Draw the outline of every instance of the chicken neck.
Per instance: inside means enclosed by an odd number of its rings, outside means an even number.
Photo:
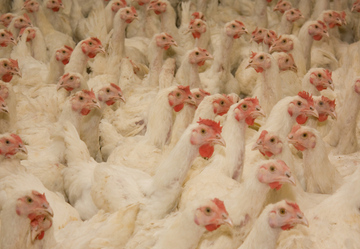
[[[44,37],[51,33],[55,31],[54,27],[52,25],[47,18],[41,5],[39,5],[39,9],[37,12],[29,13],[29,16],[33,16],[35,21],[36,26],[39,27],[40,30]]]
[[[176,117],[173,127],[172,135],[171,140],[171,144],[174,145],[177,143],[181,136],[188,126],[190,124],[191,124],[195,114],[196,109],[195,106],[189,104],[185,104],[184,107]]]
[[[293,25],[293,23],[287,20],[287,18],[285,14],[283,14],[281,19],[279,28],[277,29],[279,30],[278,35],[287,34],[291,34],[292,29]]]
[[[306,70],[310,69],[311,65],[311,48],[313,43],[313,39],[312,36],[310,36],[308,32],[308,28],[311,24],[311,22],[308,22],[304,24],[300,30],[298,36],[299,40],[303,47],[303,49],[304,57],[306,61]]]
[[[151,86],[155,86],[155,87],[159,85],[159,78],[160,74],[163,64],[163,57],[164,49],[161,47],[157,46],[155,39],[152,39],[152,40],[149,46],[149,51],[151,51],[149,55],[149,59],[150,63],[149,68],[149,79],[148,84]]]
[[[56,58],[56,52],[51,56],[49,64],[49,70],[46,81],[47,84],[57,84],[57,83],[59,79],[64,73],[64,66],[61,61],[57,61]]]
[[[70,72],[75,72],[83,75],[85,71],[87,62],[89,58],[86,54],[83,53],[81,46],[82,45],[80,41],[76,46],[72,53],[68,64],[65,66],[64,71],[65,73]]]
[[[205,119],[209,119],[214,120],[217,114],[215,112],[214,114],[213,104],[214,100],[220,96],[220,94],[216,94],[209,96],[205,97],[198,107],[195,112],[195,115],[192,123],[196,123],[199,119],[200,118]]]
[[[176,79],[181,77],[177,75],[181,75],[182,75],[183,79],[182,78],[182,82],[177,82],[183,85],[190,85],[190,89],[196,88],[200,88],[201,87],[200,82],[199,71],[199,67],[197,63],[193,63],[193,64],[189,62],[189,58],[188,53],[183,60],[181,65],[178,70]]]

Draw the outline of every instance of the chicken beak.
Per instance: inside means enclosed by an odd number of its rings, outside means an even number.
[[[305,18],[301,13],[299,16],[300,19],[305,19]]]
[[[21,8],[21,10],[27,9],[26,8],[26,6],[24,4]]]
[[[269,48],[269,52],[270,54],[276,51],[275,48],[275,44],[273,45]]]
[[[329,38],[329,34],[325,29],[324,31],[324,35]]]
[[[17,45],[17,43],[15,39],[13,38],[11,38],[10,43],[15,44],[13,45]]]
[[[296,73],[297,73],[297,67],[298,66],[294,65],[290,67],[290,70]]]
[[[4,104],[2,105],[0,110],[2,111],[0,112],[9,113],[9,110],[7,105]]]
[[[98,53],[106,54],[106,53],[105,49],[101,46],[99,46]]]
[[[214,58],[211,54],[207,54],[206,57],[207,60],[214,60]]]
[[[173,45],[177,47],[178,47],[178,43],[177,45],[176,41],[172,41],[172,44],[170,45]]]
[[[260,148],[261,144],[260,140],[259,142],[255,142],[251,149],[252,151],[257,150]]]
[[[253,61],[251,60],[247,66],[244,68],[247,69],[253,66]]]
[[[329,80],[328,84],[329,82],[329,87],[333,92],[335,88],[333,82]]]
[[[231,227],[233,227],[233,221],[232,220],[228,215],[227,218],[222,220],[223,224],[226,224],[230,226]]]
[[[297,215],[297,219],[295,219],[295,223],[297,224],[301,224],[306,226],[309,227],[309,223],[307,219],[304,215],[305,214],[300,213],[302,214],[298,213]]]
[[[151,5],[149,5],[147,9],[147,11],[149,11],[153,9],[153,6]]]
[[[123,95],[119,93],[120,99],[121,100],[125,103],[126,103],[126,99]]]
[[[308,115],[311,115],[317,118],[319,118],[319,115],[317,111],[314,107],[310,106],[312,107],[308,108],[310,109],[304,112]]]
[[[275,11],[279,10],[278,6],[275,6],[273,9],[273,11]]]
[[[58,91],[65,86],[63,86],[63,81],[60,82],[58,82],[56,87],[57,91]]]
[[[248,34],[249,33],[247,29],[245,28],[243,31],[243,33]]]
[[[354,12],[355,8],[356,8],[355,5],[351,8],[351,12]]]
[[[257,106],[256,109],[256,111],[254,111],[252,116],[256,118],[257,117],[261,115],[262,116],[266,117],[266,115],[264,111],[261,107]]]
[[[183,32],[184,35],[189,33],[193,30],[189,29]]]
[[[28,153],[28,152],[25,146],[20,144],[18,150],[18,151],[23,153],[27,155]]]
[[[93,99],[91,104],[89,105],[92,107],[97,109],[101,109],[101,105],[100,104],[97,100]]]
[[[330,112],[329,114],[333,119],[337,120],[337,115],[336,111],[332,111],[334,112]]]
[[[285,172],[285,176],[283,177],[283,181],[291,184],[295,186],[296,186],[296,182],[294,176],[290,173],[292,172]]]
[[[61,3],[59,7],[63,9],[66,7]]]
[[[189,95],[188,97],[184,102],[189,104],[192,105],[197,106],[197,104],[193,96]]]
[[[218,144],[223,146],[226,147],[226,143],[224,139],[220,134],[216,134],[216,138],[212,139],[211,139],[213,144]]]
[[[12,69],[12,73],[15,75],[17,75],[21,78],[22,78],[22,74],[21,73],[18,69],[14,69],[13,71]]]

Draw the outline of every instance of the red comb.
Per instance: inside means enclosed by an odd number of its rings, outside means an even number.
[[[33,195],[37,196],[41,199],[45,201],[47,201],[46,197],[45,196],[45,192],[44,194],[40,194],[38,191],[34,190],[32,192]]]
[[[121,88],[117,85],[113,83],[110,83],[110,85],[116,89],[120,92],[121,92]]]
[[[256,55],[258,53],[251,51],[250,59],[253,59]]]
[[[331,79],[332,75],[332,72],[327,69],[323,70],[325,71],[327,77]]]
[[[268,30],[269,33],[273,36],[277,37],[277,35],[275,31],[273,30]]]
[[[7,30],[4,30],[4,32],[12,36],[13,36],[12,32]]]
[[[309,105],[313,105],[314,102],[313,101],[312,95],[305,91],[301,91],[303,92],[299,92],[298,95],[299,96],[304,99],[307,100],[307,101]]]
[[[30,18],[29,17],[25,12],[23,15],[27,21],[31,22]]]
[[[294,134],[301,128],[301,125],[297,124],[293,126],[291,132],[289,133]]]
[[[257,97],[253,98],[248,98],[250,97],[246,98],[245,97],[244,101],[249,101],[253,103],[255,105],[259,105],[259,99],[258,101]]]
[[[174,38],[169,34],[165,32],[165,35],[171,38],[172,39]]]
[[[61,78],[62,79],[63,79],[68,76],[69,76],[69,73],[64,74]]]
[[[200,92],[205,95],[209,95],[207,96],[212,95],[210,93],[202,89],[199,89]]]
[[[288,201],[286,199],[286,202],[289,206],[293,207],[294,210],[300,212],[301,212],[301,211],[297,203]]]
[[[31,1],[32,0],[26,0],[23,5],[25,5]]]
[[[127,7],[127,2],[125,0],[121,0],[121,1],[125,7],[126,5]]]
[[[228,214],[228,213],[225,207],[224,202],[218,199],[219,198],[214,198],[212,201],[216,204],[219,209],[227,214]]]
[[[153,4],[158,2],[158,0],[154,0],[156,1],[151,1],[150,4]]]
[[[88,90],[85,89],[81,91],[93,98],[95,98],[95,94],[93,90],[94,89]]]
[[[258,32],[258,27],[256,27],[256,28],[252,33],[252,35],[256,34],[257,30]]]
[[[23,142],[21,138],[16,134],[13,134],[13,133],[9,135],[12,137],[18,142],[22,144],[23,144]]]
[[[324,22],[323,22],[319,20],[318,19],[318,23],[321,24],[324,30],[327,30],[327,28]]]
[[[189,26],[193,24],[194,24],[196,19],[191,19],[193,20],[190,20]]]
[[[73,51],[73,48],[69,47],[71,46],[64,45],[65,48],[71,51]]]
[[[245,26],[243,22],[236,20],[234,21],[240,24],[240,25]]]
[[[277,163],[281,165],[284,170],[289,170],[289,168],[283,160],[279,159],[275,161],[277,162]]]
[[[260,135],[258,140],[261,139],[263,140],[268,133],[268,131],[264,130],[263,130]]]
[[[330,99],[324,96],[321,96],[321,100],[325,102],[329,103],[329,106],[335,109],[336,105],[335,102],[335,98],[334,100],[330,100]]]
[[[21,28],[19,34],[20,35],[22,35],[24,32],[26,28]]]
[[[208,119],[203,119],[199,118],[198,124],[202,124],[210,127],[217,133],[220,134],[222,131],[222,127],[220,125],[220,120],[217,124],[215,121]]]
[[[96,37],[91,37],[90,39],[96,42],[97,43],[99,43],[99,45],[102,45],[100,40]]]
[[[199,19],[200,15],[200,13],[198,12],[194,12],[191,16],[195,18],[195,19]]]
[[[292,59],[294,61],[293,55],[291,53],[288,54]]]
[[[344,20],[346,18],[346,14],[345,11],[343,11],[341,12],[341,16]]]
[[[137,13],[135,7],[133,6],[131,6],[131,9],[134,14],[136,14]]]
[[[9,58],[10,61],[14,67],[19,68],[18,63],[18,61],[13,59]]]
[[[184,91],[189,95],[191,95],[190,86],[186,86],[178,85],[178,88]]]

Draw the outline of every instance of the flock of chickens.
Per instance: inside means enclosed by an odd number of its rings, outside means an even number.
[[[358,115],[360,108],[360,0],[193,0],[186,2],[168,0],[0,0],[0,205],[0,249],[56,249],[60,248],[93,249],[196,249],[355,249],[360,248],[360,157],[358,150]]]

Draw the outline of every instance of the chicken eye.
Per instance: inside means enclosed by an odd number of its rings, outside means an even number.
[[[8,144],[11,142],[8,140],[6,140],[5,143]]]
[[[46,219],[46,217],[44,217],[43,221],[47,220]]]
[[[261,31],[257,32],[261,34],[263,32],[260,30]]]
[[[28,197],[27,200],[28,203],[32,203],[33,202],[32,198]]]
[[[34,4],[35,3],[31,3],[32,7]]]
[[[200,26],[200,23],[198,23],[197,26]]]
[[[305,139],[307,137],[307,133],[303,133],[303,135],[302,135]]]
[[[284,2],[283,6],[285,7],[286,5]]]
[[[220,105],[223,106],[224,105],[224,101],[220,101]]]
[[[110,91],[109,87],[108,89],[107,87],[106,92],[109,93]]]
[[[63,51],[61,52],[64,54],[67,52]]]
[[[7,19],[10,19],[10,16],[8,16]]]
[[[235,28],[235,25],[233,23],[232,27]]]
[[[205,129],[201,129],[201,133],[204,134],[206,134],[206,130]]]
[[[315,26],[316,30],[318,27],[316,24]]]
[[[92,42],[89,42],[90,47],[92,44]]]
[[[272,137],[270,140],[271,143],[274,143],[275,141],[274,137],[273,139]]]
[[[242,107],[243,109],[247,109],[247,105],[245,104],[243,104]]]
[[[53,4],[55,4],[55,1],[52,1]]]
[[[259,57],[261,61],[262,60],[265,58],[262,56]]]
[[[323,76],[319,73],[318,76],[320,78]]]
[[[24,20],[20,19],[20,23],[21,22]]]
[[[4,63],[4,67],[7,67],[7,63]]]
[[[284,60],[287,62],[290,60],[288,59]]]
[[[332,14],[330,12],[329,17],[332,17]]]
[[[323,104],[322,100],[321,102],[320,100],[319,105],[322,106]]]
[[[280,214],[284,215],[286,212],[287,211],[283,208],[282,208],[279,210]]]
[[[83,100],[83,97],[81,96],[80,95],[79,100]]]
[[[208,206],[205,210],[206,213],[209,214],[211,213],[211,210]]]
[[[3,37],[6,35],[2,34],[0,35]]]
[[[120,3],[117,3],[118,6],[120,6]]]
[[[267,34],[267,37],[270,38],[269,34]]]
[[[178,92],[177,94],[176,92],[176,97],[180,97],[181,94]]]
[[[197,97],[195,98],[200,98],[200,95],[198,94],[194,95]]]
[[[160,6],[160,3],[158,3],[157,6]]]
[[[199,55],[199,52],[194,53],[197,55]]]
[[[302,103],[299,101],[297,103],[298,106],[301,106]]]
[[[127,11],[125,12],[128,14],[131,12]]]
[[[291,12],[291,15],[295,14],[293,13],[295,12]]]
[[[73,80],[73,77],[70,77],[70,80]]]
[[[284,43],[286,43],[286,40],[281,41]]]
[[[167,38],[163,37],[163,41],[164,40]]]
[[[271,172],[274,172],[275,171],[275,167],[274,166],[270,166],[270,168],[269,168]]]

